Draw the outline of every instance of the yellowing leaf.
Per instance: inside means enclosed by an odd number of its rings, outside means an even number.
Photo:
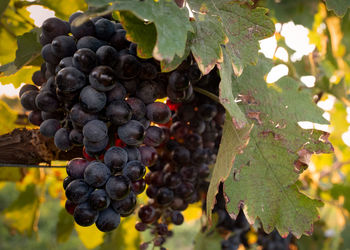
[[[94,225],[87,227],[82,227],[76,224],[75,225],[75,229],[78,234],[79,239],[80,239],[86,248],[91,249],[96,247],[102,244],[103,243],[103,239],[104,233],[98,230],[96,226]]]

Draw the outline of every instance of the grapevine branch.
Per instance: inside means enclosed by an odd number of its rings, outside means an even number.
[[[27,129],[15,129],[11,132],[0,136],[0,167],[6,166],[9,167],[62,167],[60,166],[51,166],[50,162],[54,160],[59,160],[66,161],[76,157],[82,157],[82,148],[77,147],[67,152],[60,151],[55,146],[52,138],[47,138],[41,135],[38,129],[29,130]],[[43,163],[47,165],[39,165]]]

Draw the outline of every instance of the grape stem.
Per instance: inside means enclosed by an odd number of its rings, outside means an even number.
[[[210,98],[214,101],[218,103],[220,103],[220,101],[219,97],[212,93],[208,91],[201,88],[195,87],[194,86],[193,90]]]

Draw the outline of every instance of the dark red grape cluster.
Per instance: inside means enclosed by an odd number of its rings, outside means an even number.
[[[225,117],[225,112],[221,105],[204,95],[193,90],[198,89],[218,95],[218,87],[220,80],[216,69],[204,77],[190,55],[177,69],[169,73],[161,73],[159,62],[153,59],[142,59],[137,56],[137,45],[126,40],[126,33],[121,24],[109,15],[90,19],[76,27],[74,19],[85,14],[79,12],[73,14],[68,22],[55,18],[49,18],[43,23],[40,41],[43,46],[41,54],[44,60],[40,71],[34,73],[32,79],[35,85],[28,84],[22,87],[20,93],[21,103],[25,109],[30,110],[29,121],[40,128],[41,135],[52,137],[57,148],[65,152],[75,147],[83,147],[84,158],[73,158],[66,166],[68,176],[63,183],[67,199],[66,210],[73,215],[76,223],[82,226],[88,226],[95,223],[98,229],[105,232],[115,229],[120,224],[120,217],[129,216],[136,208],[137,195],[143,192],[148,184],[146,194],[150,198],[148,203],[140,207],[138,214],[141,221],[136,226],[136,230],[143,231],[150,227],[154,236],[153,244],[160,247],[171,233],[168,229],[169,224],[181,225],[185,219],[181,213],[188,205],[204,198],[208,187],[209,165],[215,163]],[[146,165],[149,171],[145,177]]]

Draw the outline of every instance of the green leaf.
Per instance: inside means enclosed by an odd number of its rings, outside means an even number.
[[[7,76],[0,76],[0,83],[3,85],[8,84],[12,84],[17,88],[23,83],[32,83],[32,76],[34,72],[40,70],[40,68],[38,67],[27,66],[20,69],[15,73],[11,75]],[[11,72],[10,70],[6,72]]]
[[[194,246],[194,250],[206,250],[221,249],[221,242],[223,239],[220,235],[217,230],[215,230],[208,233],[209,232],[199,232],[196,237],[195,239]]]
[[[0,75],[9,75],[13,74],[19,70],[24,66],[33,64],[36,65],[40,64],[40,60],[37,60],[40,55],[41,50],[42,46],[39,42],[38,37],[40,34],[40,28],[35,28],[29,32],[27,32],[22,35],[18,37],[17,42],[18,48],[16,51],[16,57],[13,63],[11,63],[0,66]]]
[[[152,23],[147,23],[141,20],[135,16],[132,12],[126,11],[121,11],[119,16],[119,20],[122,24],[127,33],[126,35],[127,39],[137,44],[137,53],[139,57],[145,59],[152,58],[152,53],[156,43],[156,26]]]
[[[117,229],[109,233],[106,233],[104,239],[104,243],[100,246],[99,250],[107,250],[111,249],[116,250],[120,250],[139,249],[139,248],[141,241],[140,234],[135,228],[136,220],[136,216],[130,216],[128,217],[123,219]]]
[[[332,10],[334,11],[336,15],[343,17],[346,13],[350,7],[350,2],[347,0],[325,0],[326,4],[328,10]]]
[[[2,100],[0,100],[0,125],[1,123],[0,130],[0,134],[11,132],[16,126],[15,122],[17,118],[17,114]]]
[[[37,3],[54,11],[56,16],[65,20],[68,20],[69,16],[73,13],[79,10],[84,11],[87,9],[87,5],[84,0],[80,0],[70,1],[68,5],[67,2],[63,1],[51,0],[39,0]]]
[[[185,8],[180,9],[173,0],[165,0],[161,1],[147,0],[142,1],[136,0],[119,0],[115,1],[108,1],[113,3],[109,8],[109,10],[130,11],[134,13],[138,18],[147,20],[155,25],[157,32],[157,37],[156,44],[153,50],[153,57],[160,61],[165,60],[171,62],[176,55],[180,57],[184,56],[187,37],[187,32],[193,32],[193,28],[189,20],[188,10]],[[88,1],[89,6],[94,7],[101,7],[101,3],[97,0]]]
[[[199,13],[198,14],[194,14],[196,21],[192,22],[195,27],[196,31],[191,41],[191,50],[200,70],[201,70],[203,74],[207,74],[214,68],[216,63],[222,61],[223,57],[222,53],[221,44],[225,44],[226,37],[223,31],[219,21],[217,17],[212,16]]]
[[[248,66],[241,77],[233,81],[233,94],[240,97],[238,104],[245,114],[255,125],[250,134],[250,140],[243,154],[237,155],[231,175],[224,183],[224,189],[229,201],[227,209],[237,215],[239,211],[240,206],[244,204],[244,210],[248,219],[252,224],[257,217],[261,220],[265,232],[270,232],[276,227],[281,235],[285,235],[290,232],[298,237],[305,233],[311,233],[313,221],[317,219],[318,213],[316,206],[321,206],[321,202],[311,199],[299,192],[295,184],[301,171],[312,153],[331,152],[332,148],[325,135],[322,131],[314,130],[305,130],[298,126],[298,121],[307,121],[324,124],[328,123],[322,116],[323,111],[314,104],[308,91],[299,88],[300,84],[289,77],[285,77],[273,84],[266,84],[264,77],[270,70],[272,66],[272,61],[260,56],[259,63],[255,66]]]
[[[301,24],[311,29],[314,21],[314,15],[317,14],[319,1],[317,0],[310,0],[306,1],[302,0],[292,0],[294,1],[286,0],[278,0],[280,1],[272,0],[266,0],[266,7],[270,10],[272,15],[276,18],[278,22],[284,23],[292,21],[296,24]]]
[[[26,235],[31,236],[34,231],[37,230],[33,227],[36,225],[38,217],[38,211],[40,204],[40,200],[36,188],[35,184],[29,184],[25,190],[21,192],[16,200],[7,208],[3,212],[4,219],[6,225],[20,233]]]
[[[346,184],[334,184],[330,191],[331,196],[335,199],[337,200],[340,196],[343,196],[344,198],[344,202],[343,207],[350,212],[350,185]]]
[[[72,232],[74,228],[74,222],[73,217],[69,214],[67,212],[64,208],[62,208],[59,213],[58,220],[56,227],[56,241],[60,243],[65,242],[69,239]]]
[[[240,75],[242,72],[244,67],[250,64],[254,64],[258,61],[259,40],[260,40],[273,35],[275,30],[274,25],[270,18],[266,16],[267,9],[263,8],[259,8],[251,9],[234,2],[226,0],[213,1],[191,0],[189,2],[190,8],[200,12],[214,17],[216,16],[220,18],[222,28],[229,40],[226,46],[228,50],[230,61],[236,75]]]
[[[243,128],[238,130],[234,125],[232,121],[232,117],[227,114],[223,130],[222,132],[223,134],[218,153],[216,162],[215,164],[207,194],[207,215],[210,221],[213,207],[214,209],[215,201],[215,197],[218,192],[220,182],[224,182],[229,176],[231,172],[236,155],[242,152],[242,151],[247,145],[249,140],[249,136],[252,126],[247,126]]]

